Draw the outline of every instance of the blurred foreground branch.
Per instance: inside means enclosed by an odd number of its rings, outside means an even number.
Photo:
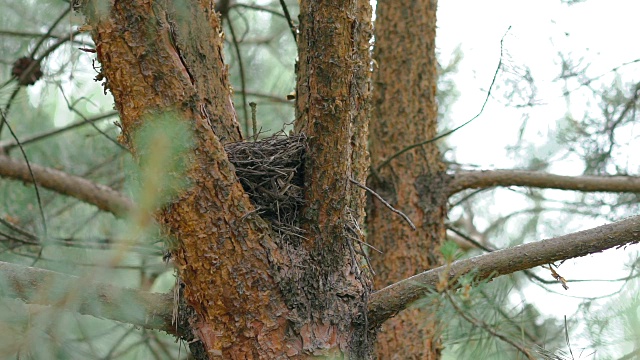
[[[172,326],[173,306],[173,294],[167,294],[153,293],[101,283],[94,282],[75,276],[63,274],[47,270],[8,263],[0,261],[0,296],[22,300],[31,304],[58,306],[66,310],[73,311],[86,315],[113,320],[138,326],[148,329],[161,330],[173,334],[177,333],[176,326]]]

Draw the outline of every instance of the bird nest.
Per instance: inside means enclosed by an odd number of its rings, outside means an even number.
[[[304,157],[306,146],[306,136],[303,134],[288,136],[284,134],[279,134],[256,141],[237,142],[224,145],[229,159],[236,169],[236,173],[242,185],[261,216],[269,220],[276,231],[290,233],[301,236],[302,230],[296,227],[298,210],[303,202],[303,190]]]
[[[298,252],[299,245],[303,239],[307,240],[305,231],[298,226],[299,220],[298,213],[304,203],[304,159],[307,147],[307,137],[303,134],[288,136],[282,133],[257,141],[251,141],[231,143],[224,146],[231,162],[235,167],[237,175],[243,187],[262,218],[269,221],[276,241],[280,241],[284,249],[293,258],[303,259],[306,255]],[[361,271],[358,264],[362,262],[355,257],[361,256],[367,264],[366,268],[373,273],[371,265],[367,254],[363,247],[367,246],[376,251],[381,252],[363,241],[363,233],[354,216],[349,212],[346,227],[347,239],[355,240],[355,244],[348,242],[353,266],[358,267],[357,274]],[[352,181],[368,191],[373,191],[353,180]],[[380,198],[386,205],[396,212],[387,202]],[[412,226],[411,221],[402,214]]]

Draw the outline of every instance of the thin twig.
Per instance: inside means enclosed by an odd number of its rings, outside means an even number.
[[[566,314],[564,317],[565,339],[572,359],[574,359],[570,342],[568,330]]]
[[[34,58],[36,53],[42,45],[49,37],[58,24],[70,13],[71,9],[72,8],[67,8],[54,22],[49,28],[47,32],[40,39],[36,45],[33,49],[31,58],[33,59]]]
[[[492,189],[490,188],[481,188],[483,189],[478,189],[471,192],[466,195],[462,198],[458,200],[454,203],[449,206],[449,209],[451,209],[459,205],[474,196],[480,193]]]
[[[257,124],[257,104],[254,102],[250,102],[249,105],[251,108],[251,115],[253,135],[253,140],[254,142],[257,140],[259,133],[258,135]]]
[[[377,252],[381,254],[383,254],[383,252],[375,247],[355,237],[353,237],[349,236],[349,238],[355,241],[356,241],[361,244],[368,247]]]
[[[2,118],[0,121],[0,135],[2,132],[6,121],[4,117],[8,116],[11,106],[13,102],[16,98],[18,94],[22,87],[22,86],[18,85],[13,91],[9,98],[7,102],[7,104],[4,110],[0,110],[3,114]]]
[[[7,30],[0,30],[0,36],[22,37],[41,37],[45,36],[49,38],[52,38],[57,39],[64,36],[62,36],[44,33],[28,32],[15,31]]]
[[[296,29],[284,0],[280,0],[280,3],[284,13],[285,18],[286,18],[288,23],[295,42],[296,42],[297,45],[297,38]]]
[[[378,194],[373,190],[351,178],[349,180],[354,184],[358,186],[367,191],[373,195],[378,199],[388,208],[393,212],[401,216],[411,227],[415,232],[416,228],[412,221],[411,221],[409,217],[402,212],[396,209],[386,201]]]
[[[476,247],[486,252],[491,252],[495,251],[495,250],[485,246],[476,240],[469,236],[452,226],[448,225],[447,224],[447,229],[451,231]]]
[[[247,95],[265,99],[269,101],[270,102],[279,103],[289,105],[292,103],[288,99],[287,101],[286,96],[279,96],[263,93],[257,91],[247,90],[246,93]]]
[[[23,146],[31,143],[45,139],[50,137],[76,128],[87,124],[96,122],[111,117],[118,115],[117,111],[109,111],[111,112],[104,113],[91,118],[85,118],[81,121],[72,123],[64,127],[52,129],[29,137],[22,140],[21,143]],[[4,151],[7,152],[13,148],[17,146],[17,142],[9,140],[0,142],[0,151]]]
[[[23,236],[24,236],[30,240],[35,241],[35,240],[39,241],[39,240],[36,235],[33,234],[21,228],[2,218],[0,218],[0,224],[4,225],[5,226],[11,230]]]
[[[2,123],[4,123],[14,139],[17,143],[20,150],[27,166],[32,182],[34,186],[36,198],[40,215],[42,220],[43,232],[44,238],[47,239],[48,235],[46,219],[43,208],[40,193],[39,188],[29,161],[25,151],[20,142],[17,136],[10,125],[4,113],[0,110],[0,115],[2,118]]]
[[[392,160],[408,151],[413,149],[438,140],[447,136],[453,133],[472,122],[482,114],[489,99],[498,74],[502,65],[503,51],[503,45],[504,39],[512,27],[510,25],[509,27],[503,36],[500,43],[500,57],[498,65],[496,68],[494,75],[483,104],[479,112],[472,118],[457,127],[442,134],[438,135],[433,138],[413,144],[397,152],[382,162],[376,169],[378,171],[385,166],[389,164]]]
[[[110,141],[120,148],[128,152],[131,151],[117,140],[109,136],[106,132],[101,129],[93,122],[92,122],[78,110],[75,108],[75,104],[79,102],[78,101],[84,99],[81,98],[71,103],[67,97],[60,83],[57,83],[58,86],[69,110],[81,117],[83,121],[90,125],[98,132]]]
[[[234,3],[234,4],[229,7],[231,9],[239,7],[265,12],[270,14],[276,16],[286,19],[285,15],[267,7],[253,4]]]
[[[238,60],[241,84],[242,103],[244,115],[245,135],[249,138],[248,110],[247,105],[246,82],[244,68],[241,54],[239,45],[230,16],[227,16],[228,24],[230,32]]]

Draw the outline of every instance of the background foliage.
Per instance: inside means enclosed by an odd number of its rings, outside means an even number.
[[[148,185],[159,173],[139,171],[126,150],[117,144],[118,128],[110,95],[105,96],[102,82],[94,80],[100,65],[93,62],[91,38],[75,29],[83,23],[65,1],[0,1],[0,108],[9,120],[0,133],[0,145],[11,157],[24,158],[9,130],[23,143],[24,153],[30,162],[56,168],[120,190],[141,203],[153,203],[167,191]],[[489,328],[524,346],[546,348],[540,356],[563,358],[614,358],[640,352],[640,325],[637,292],[638,257],[636,251],[580,260],[603,274],[584,288],[572,280],[593,280],[593,274],[571,273],[570,265],[556,269],[580,292],[564,291],[544,269],[513,275],[455,293],[426,297],[420,305],[432,307],[447,322],[442,328],[448,358],[513,359],[515,348],[485,329]],[[540,142],[540,115],[535,109],[549,97],[540,93],[538,73],[507,44],[491,101],[520,114],[515,131],[507,133],[495,128],[495,138],[504,142],[502,156],[520,168],[556,172],[567,164],[585,174],[638,174],[635,127],[639,90],[636,59],[622,59],[614,70],[593,74],[589,61],[557,47],[555,79],[548,80],[559,87],[566,114],[552,120]],[[170,291],[175,284],[171,266],[162,261],[163,246],[158,232],[142,214],[123,221],[76,200],[39,188],[39,197],[30,185],[4,179],[0,181],[0,260],[44,268],[105,282],[160,292]],[[487,191],[466,191],[451,198],[450,237],[460,245],[459,254],[466,257],[486,251],[557,235],[637,214],[637,194],[586,194],[512,188]],[[226,62],[230,65],[236,108],[245,136],[251,135],[249,102],[256,102],[261,136],[290,129],[294,116],[292,102],[285,97],[295,89],[296,46],[278,1],[233,1],[224,17]],[[160,359],[187,358],[187,349],[168,335],[59,310],[73,307],[72,295],[53,307],[34,306],[3,298],[0,302],[0,358],[121,359],[155,358]],[[456,101],[462,92],[457,68],[467,60],[461,47],[449,52],[440,51],[439,105],[442,132],[460,124],[455,107],[474,108]],[[13,63],[23,55],[41,59],[43,77],[32,86],[21,88],[11,76]],[[451,169],[487,167],[494,163],[472,164],[458,160],[456,150],[469,144],[457,143],[451,137],[440,144]],[[561,315],[539,299],[552,293],[571,298],[575,311]],[[31,137],[78,123],[83,125],[36,140]],[[285,1],[294,20],[298,17],[298,1]],[[592,295],[587,287],[608,289],[609,294]],[[470,245],[463,237],[471,238],[485,249]],[[579,1],[565,1],[565,7],[580,6]],[[82,282],[68,292],[84,291]],[[481,139],[474,145],[482,149],[482,141],[498,141]],[[180,150],[170,148],[169,158]]]

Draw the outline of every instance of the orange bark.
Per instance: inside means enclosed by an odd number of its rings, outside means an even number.
[[[440,264],[438,248],[445,231],[444,225],[446,193],[444,168],[437,148],[433,143],[407,152],[376,171],[376,166],[406,146],[435,136],[437,123],[436,85],[437,81],[435,50],[436,0],[402,1],[379,0],[377,4],[374,57],[377,64],[373,80],[374,85],[370,148],[373,173],[369,180],[370,187],[411,218],[417,227],[415,232],[400,218],[374,199],[370,203],[367,220],[368,242],[382,251],[382,255],[372,253],[372,264],[376,272],[375,285],[378,289]],[[410,309],[384,323],[375,348],[380,359],[439,359],[441,345],[434,331],[434,319],[429,317],[428,311]]]
[[[272,239],[268,224],[260,218],[244,192],[224,151],[223,143],[240,139],[221,49],[223,40],[218,17],[212,11],[214,3],[206,0],[181,2],[136,0],[116,2],[106,12],[84,8],[89,17],[103,74],[121,117],[123,141],[136,153],[132,137],[144,123],[154,121],[154,116],[171,110],[193,129],[195,142],[188,159],[189,167],[185,175],[191,184],[156,216],[176,245],[173,253],[185,288],[184,296],[198,316],[192,323],[197,337],[204,343],[202,358],[306,358],[318,356],[349,356],[364,358],[370,354],[372,337],[367,337],[366,300],[369,291],[369,278],[351,237],[363,238],[356,228],[362,221],[363,192],[351,184],[350,178],[363,182],[366,168],[367,103],[370,66],[368,43],[371,35],[370,4],[365,0],[319,2],[303,1],[301,5],[299,104],[298,128],[310,136],[305,182],[306,204],[301,222],[308,233],[300,244]]]
[[[192,323],[198,338],[203,341],[208,358],[281,358],[288,349],[285,334],[288,312],[271,270],[284,262],[265,222],[258,215],[250,215],[255,209],[244,192],[224,151],[223,142],[241,139],[231,99],[226,69],[222,57],[222,39],[218,17],[213,11],[214,1],[182,2],[175,9],[172,2],[152,2],[140,0],[115,2],[113,7],[102,12],[86,9],[92,27],[98,58],[121,118],[123,140],[130,147],[134,146],[131,137],[144,122],[154,121],[158,114],[171,111],[187,122],[194,133],[195,143],[190,154],[190,165],[185,175],[191,185],[159,213],[157,218],[169,236],[178,241],[173,251],[181,279],[185,285],[184,296],[199,316]]]
[[[358,231],[363,219],[364,192],[351,183],[351,179],[363,182],[367,165],[366,147],[367,127],[367,104],[369,91],[370,63],[368,44],[371,34],[371,10],[368,0],[343,0],[313,1],[309,0],[300,2],[299,62],[298,66],[296,131],[305,133],[309,139],[305,171],[305,205],[302,215],[302,225],[308,233],[304,247],[313,266],[304,272],[304,289],[299,289],[301,297],[310,300],[299,304],[298,315],[305,309],[310,308],[307,322],[312,330],[308,331],[310,339],[331,348],[351,349],[343,354],[354,354],[358,358],[366,358],[369,354],[371,337],[367,336],[366,318],[364,312],[370,285],[369,272],[365,269],[362,256],[356,253],[361,244],[352,241],[353,236],[362,239],[363,234]],[[335,336],[318,338],[318,329],[325,329]]]

